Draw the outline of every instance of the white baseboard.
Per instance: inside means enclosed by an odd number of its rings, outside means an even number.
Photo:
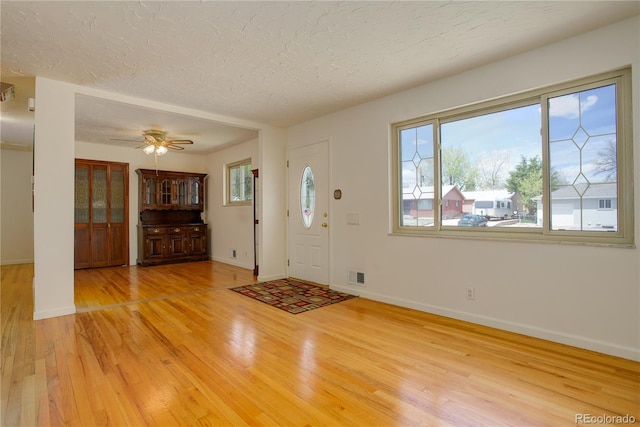
[[[246,265],[236,261],[234,259],[226,258],[212,257],[211,259],[214,261],[236,266],[242,268],[248,269],[253,271],[255,265]],[[260,275],[260,273],[257,278],[258,281],[262,282],[266,281],[284,279],[288,277],[286,274],[261,275]]]
[[[258,278],[258,280],[262,282],[264,281],[277,280],[284,279],[288,277],[287,275],[269,275],[267,276],[263,275],[259,275]]]
[[[0,265],[5,265],[24,264],[30,264],[34,262],[34,260],[32,259],[20,259],[16,260],[2,260],[0,261]]]
[[[245,264],[231,258],[227,258],[211,257],[212,260],[218,262],[235,266],[251,270],[255,269],[253,264]]]
[[[640,362],[640,349],[620,345],[566,333],[537,327],[529,325],[471,313],[446,308],[388,296],[370,292],[361,287],[351,286],[344,286],[332,284],[331,289],[360,296],[369,299],[434,314],[508,331],[546,340],[585,349]]]
[[[68,315],[76,313],[76,309],[75,305],[67,307],[63,307],[49,310],[39,311],[34,312],[34,316],[33,320],[38,321],[36,320],[41,320],[61,316]]]

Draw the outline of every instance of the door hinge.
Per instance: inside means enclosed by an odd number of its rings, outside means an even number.
[[[289,209],[287,209],[287,214],[286,214],[288,218],[289,216]]]
[[[290,261],[288,258],[287,263],[287,265],[290,266]]]
[[[289,160],[287,160],[286,165],[287,169],[289,166]]]

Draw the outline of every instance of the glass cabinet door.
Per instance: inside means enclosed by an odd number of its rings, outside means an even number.
[[[188,204],[188,185],[186,179],[182,179],[178,180],[177,188],[178,194],[178,204],[181,206],[187,206]]]
[[[144,204],[150,206],[156,205],[156,180],[153,178],[146,178],[144,181],[145,185],[144,192],[145,190],[144,197]]]
[[[172,201],[172,197],[171,190],[172,184],[170,179],[164,179],[161,181],[160,188],[160,199],[162,205],[171,205]]]
[[[190,201],[189,201],[191,206],[198,206],[200,203],[200,182],[198,178],[191,178],[190,181]]]

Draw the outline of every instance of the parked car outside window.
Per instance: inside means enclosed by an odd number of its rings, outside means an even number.
[[[487,227],[487,221],[486,217],[480,215],[470,214],[465,214],[458,222],[458,226],[475,227]]]

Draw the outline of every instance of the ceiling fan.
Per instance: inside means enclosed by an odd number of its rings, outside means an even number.
[[[141,148],[145,154],[154,154],[157,170],[157,157],[166,154],[169,149],[176,150],[182,150],[185,148],[180,145],[190,145],[194,143],[192,140],[184,139],[167,139],[165,131],[155,129],[151,129],[143,132],[142,134],[144,138],[144,144],[135,148]],[[133,140],[114,139],[112,140],[127,141],[135,141]]]
[[[151,129],[143,132],[144,144],[135,148],[142,148],[145,153],[148,154],[155,153],[160,156],[166,154],[169,149],[178,150],[182,150],[185,148],[180,145],[189,145],[195,143],[191,140],[185,139],[167,139],[165,131]]]

